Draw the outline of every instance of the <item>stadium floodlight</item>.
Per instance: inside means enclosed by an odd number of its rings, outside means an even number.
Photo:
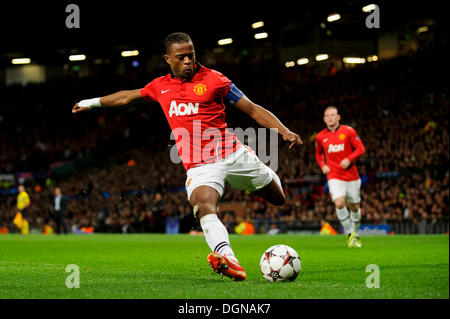
[[[131,50],[129,51],[122,51],[121,54],[122,57],[128,57],[135,56],[139,55],[139,51],[137,50]]]
[[[295,66],[295,62],[293,61],[287,61],[285,64],[285,65],[287,68]]]
[[[378,61],[378,56],[376,55],[371,55],[373,56],[369,56],[367,59],[368,62],[373,62]]]
[[[14,58],[16,59],[12,59],[11,63],[14,64],[27,64],[31,63],[31,59],[29,58]]]
[[[255,39],[263,39],[268,37],[268,33],[266,32],[262,32],[264,33],[258,33],[254,35]]]
[[[363,58],[357,57],[344,57],[343,60],[344,63],[355,64],[362,64],[366,62],[367,61]]]
[[[362,9],[363,12],[370,12],[376,9],[376,5],[374,4],[371,4],[364,6]]]
[[[84,54],[81,54],[77,55],[70,55],[69,58],[70,61],[82,61],[86,59],[86,56]]]
[[[299,65],[303,65],[309,63],[309,59],[307,58],[301,58],[297,60],[297,64]]]
[[[419,27],[417,30],[417,32],[418,34],[429,31],[429,27],[427,26],[421,26],[423,27]]]
[[[225,45],[230,44],[234,41],[233,40],[232,38],[225,38],[227,39],[222,39],[218,41],[219,46],[220,45]]]
[[[330,14],[327,18],[328,23],[329,22],[333,22],[339,20],[341,18],[340,14],[336,13],[332,13],[334,14]]]
[[[262,21],[258,21],[260,22],[256,22],[252,24],[252,28],[254,29],[259,28],[264,26],[264,22]]]
[[[317,60],[315,61],[320,61],[327,60],[329,58],[328,54],[318,54],[319,55],[316,55],[315,59]]]

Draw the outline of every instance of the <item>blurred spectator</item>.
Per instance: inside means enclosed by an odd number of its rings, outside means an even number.
[[[62,233],[67,234],[66,219],[67,206],[66,201],[59,187],[54,188],[53,209],[53,216],[55,224],[55,230],[57,234],[61,234]]]

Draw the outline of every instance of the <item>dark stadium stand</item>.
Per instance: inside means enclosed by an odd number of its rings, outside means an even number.
[[[394,233],[448,233],[449,199],[449,151],[448,116],[449,104],[448,79],[443,76],[439,61],[449,53],[444,49],[429,48],[416,54],[342,70],[332,75],[318,76],[306,69],[301,75],[295,70],[279,68],[277,72],[264,62],[249,64],[237,51],[234,62],[216,61],[207,52],[198,60],[207,66],[219,70],[233,80],[249,98],[272,111],[289,127],[301,135],[305,145],[293,152],[280,140],[278,173],[283,183],[288,201],[283,208],[270,207],[253,195],[229,188],[222,202],[246,201],[244,213],[223,212],[224,222],[232,233],[236,224],[243,220],[252,220],[257,232],[267,232],[270,228],[282,231],[317,231],[324,220],[338,228],[338,221],[314,155],[314,136],[324,127],[322,116],[324,107],[336,104],[342,116],[342,123],[351,125],[357,130],[366,147],[366,154],[357,161],[362,181],[362,224],[389,224]],[[166,221],[179,225],[179,232],[189,232],[193,224],[191,209],[184,192],[185,172],[181,164],[172,164],[169,158],[170,131],[159,105],[150,103],[111,110],[97,109],[75,117],[71,113],[72,105],[80,99],[112,93],[118,90],[141,88],[154,77],[166,74],[167,70],[163,65],[149,73],[130,71],[121,76],[114,75],[81,77],[74,73],[63,79],[45,83],[0,87],[2,98],[0,102],[0,226],[14,232],[13,220],[15,212],[17,180],[24,183],[32,201],[29,219],[31,230],[42,231],[45,225],[51,224],[51,195],[54,185],[60,186],[68,201],[68,224],[73,232],[92,226],[95,232],[166,232]],[[258,127],[249,118],[243,117],[228,104],[228,127]]]

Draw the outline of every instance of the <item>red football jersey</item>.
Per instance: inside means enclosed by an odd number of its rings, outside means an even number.
[[[360,138],[356,132],[352,127],[344,125],[340,125],[334,133],[327,129],[322,130],[316,137],[316,159],[320,167],[322,167],[326,164],[330,169],[330,171],[327,175],[327,179],[338,179],[344,181],[352,181],[360,179],[355,163],[355,159],[365,153],[365,148]],[[347,169],[343,169],[340,165],[341,161],[346,158],[352,162]]]
[[[186,170],[201,164],[211,163],[236,151],[241,145],[235,134],[227,129],[224,100],[230,89],[230,80],[221,73],[196,63],[195,73],[190,79],[182,80],[171,74],[157,78],[141,89],[141,94],[146,100],[159,102],[162,108],[174,135],[178,151]]]

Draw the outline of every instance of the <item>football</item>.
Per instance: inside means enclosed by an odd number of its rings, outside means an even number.
[[[280,245],[275,245],[267,249],[263,254],[260,261],[260,269],[262,274],[265,279],[271,282],[280,281],[285,281],[287,280],[292,281],[296,279],[301,269],[301,260],[297,252],[293,248],[286,245]]]

